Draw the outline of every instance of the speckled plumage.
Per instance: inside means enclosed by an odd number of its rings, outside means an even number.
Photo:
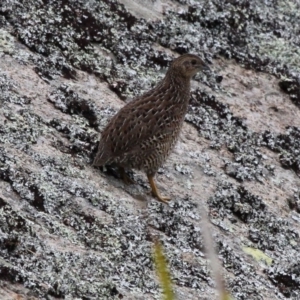
[[[176,142],[182,125],[187,108],[190,95],[190,79],[200,70],[207,68],[203,62],[198,56],[190,54],[185,54],[175,59],[172,63],[163,80],[159,82],[155,88],[136,98],[122,108],[110,121],[104,130],[100,141],[98,151],[94,161],[93,165],[100,166],[107,164],[115,163],[122,168],[132,168],[142,170],[147,174],[149,180],[154,194],[159,200],[164,201],[169,199],[160,196],[153,180],[153,178],[158,169],[165,161]]]

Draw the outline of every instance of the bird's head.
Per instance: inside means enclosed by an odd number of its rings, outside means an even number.
[[[200,71],[206,70],[210,70],[210,69],[204,62],[201,58],[195,55],[191,54],[185,54],[173,60],[170,67],[170,71],[174,72],[177,76],[179,75],[186,78],[190,78]]]

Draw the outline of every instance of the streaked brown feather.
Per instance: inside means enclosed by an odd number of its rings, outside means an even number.
[[[108,163],[117,158],[124,161],[120,156],[125,156],[130,153],[131,156],[142,150],[154,136],[157,136],[157,142],[162,142],[162,138],[166,133],[171,136],[177,131],[176,127],[182,123],[187,106],[187,102],[189,95],[189,90],[180,95],[174,89],[170,89],[168,93],[163,96],[172,99],[180,96],[183,101],[177,104],[171,102],[166,108],[163,99],[156,96],[158,90],[154,90],[148,97],[141,96],[133,100],[119,111],[111,120],[102,134],[98,153],[93,165],[102,165]],[[96,160],[99,156],[100,160]],[[100,154],[102,154],[100,159]]]

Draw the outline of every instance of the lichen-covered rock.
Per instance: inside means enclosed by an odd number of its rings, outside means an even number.
[[[150,19],[139,17],[137,11],[141,1],[135,0],[127,6],[115,0],[91,1],[41,1],[3,0],[0,4],[0,291],[2,299],[22,298],[30,299],[160,299],[161,295],[152,260],[152,237],[158,235],[164,246],[177,299],[213,299],[217,298],[206,255],[201,226],[202,210],[207,211],[217,252],[222,264],[227,287],[235,299],[296,299],[300,298],[299,279],[299,191],[300,181],[299,54],[300,6],[290,1],[164,1],[163,6],[156,1],[148,1],[144,7],[153,11]],[[115,112],[133,97],[149,89],[160,80],[173,57],[186,52],[197,53],[211,65],[211,74],[195,77],[185,125],[176,149],[157,176],[159,185],[173,197],[168,207],[148,196],[149,187],[143,173],[130,172],[136,184],[127,187],[117,177],[114,169],[100,170],[91,167],[101,131]],[[257,263],[243,252],[243,246],[258,248],[272,258],[273,266]]]

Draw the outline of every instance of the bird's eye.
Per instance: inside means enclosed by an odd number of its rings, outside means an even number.
[[[196,65],[197,61],[196,63],[196,60],[192,60],[191,63],[192,65]]]

